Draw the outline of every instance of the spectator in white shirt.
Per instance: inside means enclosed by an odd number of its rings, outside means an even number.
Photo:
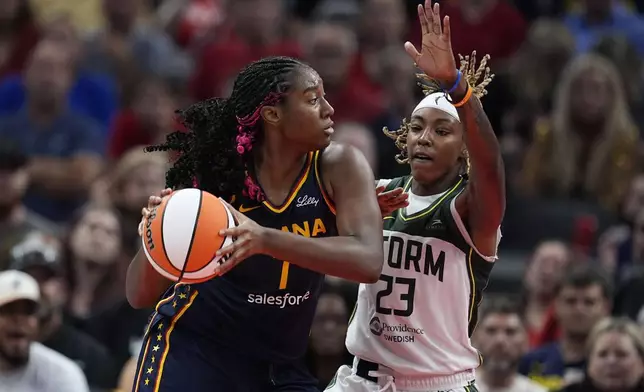
[[[86,380],[81,370],[73,361],[33,340],[38,334],[38,323],[37,314],[40,298],[38,283],[29,275],[21,271],[8,270],[0,273],[0,389],[4,391],[35,392],[88,392],[89,388]]]

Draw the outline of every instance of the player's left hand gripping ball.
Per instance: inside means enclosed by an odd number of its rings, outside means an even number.
[[[261,226],[251,219],[246,216],[224,201],[226,207],[230,210],[234,217],[237,224],[235,227],[220,231],[220,236],[230,236],[235,239],[233,243],[221,249],[217,252],[217,256],[222,256],[222,261],[215,271],[220,275],[223,275],[246,258],[256,254],[264,253],[264,246],[263,242],[264,234],[267,229]]]

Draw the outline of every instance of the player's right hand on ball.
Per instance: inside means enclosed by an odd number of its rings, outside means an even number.
[[[143,235],[145,224],[145,222],[149,216],[151,211],[156,207],[162,203],[163,198],[169,196],[174,191],[168,187],[161,192],[159,196],[150,196],[148,200],[148,205],[141,210],[142,217],[141,221],[138,227],[138,231],[139,237]]]

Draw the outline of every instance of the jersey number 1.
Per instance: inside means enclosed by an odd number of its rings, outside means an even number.
[[[279,285],[279,289],[281,290],[285,289],[287,285],[289,269],[290,263],[287,261],[283,261],[281,271],[280,281]]]
[[[387,284],[384,288],[376,294],[376,312],[385,315],[391,315],[392,313],[397,316],[408,317],[412,315],[414,309],[415,279],[411,278],[397,277],[382,274],[379,279]],[[405,293],[401,293],[399,297],[400,301],[406,304],[404,309],[395,309],[384,307],[382,303],[383,298],[390,296],[394,290],[394,286],[407,286],[407,290]]]

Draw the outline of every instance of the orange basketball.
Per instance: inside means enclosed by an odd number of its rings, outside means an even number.
[[[235,226],[233,215],[220,199],[199,189],[190,188],[176,191],[163,200],[159,206],[152,210],[146,222],[142,240],[143,249],[151,265],[163,276],[174,281],[189,283],[200,283],[215,277],[215,269],[219,263],[220,258],[215,255],[219,249],[232,243],[233,239],[229,237],[223,237],[218,234],[220,230]]]

